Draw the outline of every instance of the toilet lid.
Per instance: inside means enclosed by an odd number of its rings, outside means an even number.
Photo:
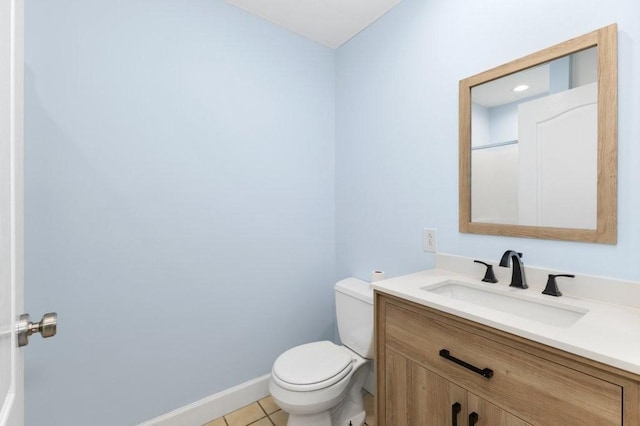
[[[280,355],[275,361],[272,372],[275,381],[284,388],[292,390],[309,391],[321,389],[331,386],[349,374],[352,368],[352,358],[347,351],[331,342],[327,341],[321,341],[302,345],[293,348]]]

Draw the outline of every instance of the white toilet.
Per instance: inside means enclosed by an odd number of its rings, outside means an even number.
[[[362,387],[369,372],[369,368],[364,368],[373,357],[373,291],[369,287],[369,283],[353,278],[349,278],[338,282],[335,286],[336,310],[339,335],[344,346],[339,346],[327,340],[305,344],[290,349],[279,356],[273,365],[269,389],[274,401],[285,411],[289,413],[288,426],[363,426],[365,418],[365,413],[362,394]]]

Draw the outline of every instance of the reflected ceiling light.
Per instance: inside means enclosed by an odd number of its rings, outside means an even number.
[[[512,90],[515,92],[521,92],[526,90],[530,87],[527,85],[518,85]]]

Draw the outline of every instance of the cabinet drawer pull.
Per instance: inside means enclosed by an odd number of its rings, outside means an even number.
[[[473,412],[469,414],[469,426],[471,426],[475,425],[478,421],[479,417],[477,413],[475,412]]]
[[[476,373],[481,375],[486,378],[490,379],[493,375],[493,370],[487,368],[481,369],[470,364],[451,355],[450,354],[449,350],[445,349],[441,349],[439,353],[441,357],[443,357]]]
[[[452,426],[457,426],[458,424],[457,419],[458,415],[461,411],[461,404],[457,402],[455,402],[452,406]]]

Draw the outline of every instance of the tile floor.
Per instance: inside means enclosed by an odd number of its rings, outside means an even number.
[[[262,399],[207,423],[204,426],[286,426],[288,418],[288,414],[280,409],[273,401],[271,396]],[[370,426],[375,426],[374,409],[374,400],[371,394],[365,392],[364,397],[365,407],[367,415],[365,425]]]

